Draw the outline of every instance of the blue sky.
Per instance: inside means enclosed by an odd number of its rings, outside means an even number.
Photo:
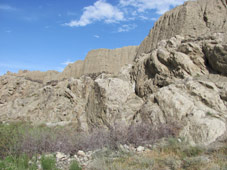
[[[153,26],[155,21],[166,11],[178,5],[182,4],[185,0],[63,0],[0,0],[0,76],[8,71],[16,72],[21,69],[46,71],[47,70],[53,70],[62,71],[67,63],[73,62],[80,59],[84,59],[88,51],[93,49],[104,48],[112,49],[130,45],[139,45]]]

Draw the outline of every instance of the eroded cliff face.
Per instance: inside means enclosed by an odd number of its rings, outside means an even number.
[[[111,50],[109,49],[100,49],[89,51],[84,61],[78,61],[74,63],[67,66],[60,77],[61,78],[67,78],[72,77],[77,78],[83,75],[87,75],[88,74],[105,72],[115,74],[117,74],[120,70],[125,64],[131,64],[133,61],[137,52],[138,47],[136,46],[127,46],[129,47],[125,47]]]
[[[172,37],[176,35],[196,37],[204,35],[208,33],[213,33],[218,32],[227,33],[227,4],[226,0],[199,0],[197,1],[188,1],[184,3],[184,5],[176,7],[176,8],[166,13],[162,16],[159,19],[155,24],[155,25],[151,30],[148,36],[144,40],[139,47],[138,53],[137,53],[136,57],[139,57],[143,53],[148,53],[157,47],[159,41],[166,39],[170,39]],[[227,42],[227,35],[225,38],[225,42]]]
[[[156,126],[174,121],[182,125],[179,136],[183,137],[193,144],[202,144],[207,145],[222,137],[226,140],[227,116],[227,62],[226,25],[224,21],[226,17],[226,1],[210,0],[199,0],[199,1],[188,2],[163,15],[140,46],[139,57],[134,58],[138,47],[125,47],[121,49],[111,50],[104,49],[91,51],[84,61],[79,61],[68,66],[63,73],[48,72],[49,77],[42,73],[41,80],[44,76],[46,81],[38,81],[25,76],[32,76],[31,72],[22,72],[18,74],[8,74],[0,77],[0,121],[8,121],[23,120],[35,123],[45,123],[50,126],[71,124],[81,130],[90,131],[95,127],[112,128],[115,123],[123,122],[124,124],[129,125],[139,122],[146,122]],[[132,63],[123,67],[126,63]],[[96,75],[88,75],[92,72]]]

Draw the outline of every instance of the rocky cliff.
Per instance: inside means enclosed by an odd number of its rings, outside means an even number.
[[[166,13],[162,16],[159,19],[155,24],[155,25],[151,30],[149,34],[144,40],[139,47],[137,55],[138,58],[142,53],[148,53],[157,47],[159,41],[170,38],[177,35],[196,37],[216,32],[220,32],[225,33],[227,32],[227,4],[226,0],[200,0],[196,1],[188,1],[184,3],[184,5],[178,7]],[[227,42],[227,38],[225,38],[225,42]]]
[[[10,74],[0,77],[0,121],[8,121],[23,120],[35,123],[45,123],[52,126],[58,124],[62,125],[71,124],[81,130],[90,131],[95,127],[112,128],[115,123],[123,122],[126,126],[140,122],[146,122],[154,126],[174,121],[181,124],[179,136],[183,137],[191,143],[207,145],[221,138],[227,139],[227,71],[226,25],[224,21],[226,19],[227,1],[218,0],[199,0],[186,3],[164,14],[157,22],[147,38],[141,44],[136,58],[137,47],[126,47],[121,49],[111,50],[104,49],[91,51],[84,61],[79,61],[70,65],[61,73],[49,72],[50,78],[44,76],[50,82],[35,81],[22,75],[28,73],[22,71],[21,76]],[[88,73],[98,73],[102,71],[112,73],[102,73],[92,76]],[[93,66],[93,62],[98,64]],[[128,63],[132,64],[122,66]]]

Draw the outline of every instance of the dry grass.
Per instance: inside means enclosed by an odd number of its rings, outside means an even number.
[[[211,152],[204,148],[197,146],[190,146],[184,142],[179,142],[175,139],[170,138],[167,144],[160,145],[152,150],[146,151],[142,153],[122,153],[114,157],[109,156],[105,153],[103,156],[99,156],[89,167],[90,170],[110,170],[108,169],[115,170],[123,169],[126,170],[170,170],[207,170],[214,169],[227,170],[227,163],[226,142],[224,147],[218,149]]]

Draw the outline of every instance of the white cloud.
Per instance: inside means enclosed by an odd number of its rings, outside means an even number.
[[[95,38],[100,38],[100,36],[98,35],[94,35]]]
[[[82,15],[79,20],[74,20],[70,22],[65,24],[66,25],[72,27],[86,26],[87,25],[92,23],[96,21],[102,21],[102,20],[107,23],[112,23],[124,20],[124,13],[119,9],[111,4],[106,2],[106,0],[99,0],[95,2],[94,5],[85,7]]]
[[[187,0],[120,0],[120,5],[123,7],[131,6],[136,8],[138,12],[143,12],[147,10],[152,10],[150,9],[157,10],[155,11],[159,14],[162,14],[170,9],[171,6],[176,6],[181,4]]]
[[[60,64],[64,65],[68,65],[73,63],[75,63],[69,60],[66,61]]]
[[[122,25],[122,26],[118,28],[118,32],[127,32],[136,28],[138,26],[135,24],[127,24],[129,25],[126,24],[124,25]]]

